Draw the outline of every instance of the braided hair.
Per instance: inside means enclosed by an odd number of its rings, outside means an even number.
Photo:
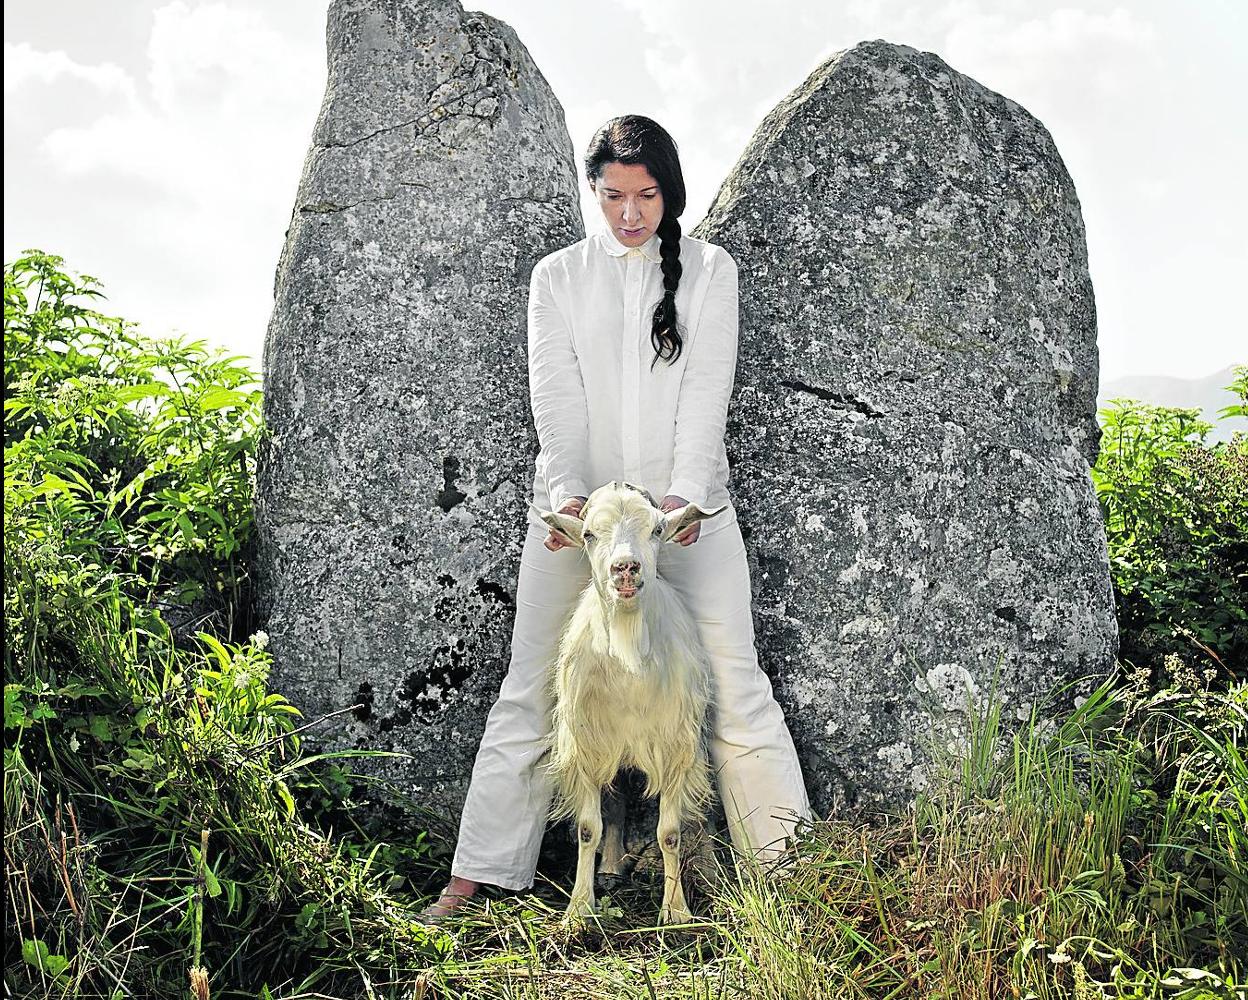
[[[681,278],[680,243],[682,231],[678,218],[686,208],[686,191],[676,145],[670,134],[652,119],[639,115],[625,115],[611,119],[598,129],[591,140],[583,163],[588,181],[599,182],[607,163],[643,164],[659,186],[664,202],[664,213],[656,231],[659,237],[664,294],[654,307],[652,317],[651,340],[655,353],[650,368],[661,358],[673,365],[681,354],[683,342],[677,319],[675,296]]]

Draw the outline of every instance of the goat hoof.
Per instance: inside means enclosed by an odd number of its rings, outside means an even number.
[[[689,909],[675,904],[664,903],[659,910],[658,925],[680,924],[693,921],[693,916]]]
[[[612,892],[625,881],[625,877],[619,871],[600,871],[597,875],[597,881],[599,886],[608,892]]]
[[[561,920],[564,927],[569,929],[583,926],[589,917],[595,915],[594,901],[583,897],[572,899]]]

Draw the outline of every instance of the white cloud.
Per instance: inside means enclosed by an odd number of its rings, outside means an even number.
[[[1141,75],[1160,61],[1159,38],[1155,26],[1122,6],[1105,13],[1063,7],[1018,22],[997,12],[980,13],[975,5],[965,4],[949,19],[940,53],[952,66],[1020,102],[1041,101],[1047,106],[1062,100],[1088,100],[1087,85],[1090,80],[1095,95],[1108,98],[1130,98],[1127,78]]]
[[[314,80],[323,75],[321,55],[299,49],[254,10],[212,4],[192,9],[179,0],[155,11],[148,49],[148,99],[131,103],[83,127],[55,127],[47,133],[41,149],[64,170],[79,174],[107,170],[133,175],[159,188],[174,190],[216,210],[239,201],[268,200],[276,178],[251,170],[253,164],[300,159],[294,151],[307,144],[319,96]],[[294,201],[292,188],[283,190],[286,202]]]
[[[119,95],[128,100],[134,100],[134,81],[122,68],[112,63],[106,62],[95,65],[85,65],[74,60],[62,51],[38,51],[26,42],[16,43],[4,42],[4,90],[7,110],[10,97],[17,99],[21,91],[61,80],[69,80],[81,82],[102,93]]]
[[[65,254],[68,263],[103,278],[114,311],[141,322],[151,334],[179,328],[259,359],[271,301],[272,279],[324,84],[323,20],[303,38],[267,20],[261,7],[215,3],[192,6],[177,0],[153,11],[144,67],[132,75],[110,63],[87,64],[24,44],[6,47],[6,139],[17,131],[32,135],[34,153],[25,157],[23,177],[11,180],[6,169],[6,199],[10,185],[39,193],[6,222],[6,246],[12,233],[23,232],[22,247],[35,243]],[[29,97],[40,82],[53,79],[86,85],[113,98],[84,124],[52,114]]]

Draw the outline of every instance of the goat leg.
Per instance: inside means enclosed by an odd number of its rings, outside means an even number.
[[[683,792],[679,786],[662,792],[660,796],[658,828],[657,832],[664,863],[664,893],[658,917],[659,925],[688,922],[692,919],[682,886],[680,852]]]
[[[623,875],[622,862],[624,853],[623,842],[623,827],[626,816],[626,805],[621,791],[609,785],[603,794],[602,805],[604,828],[602,852],[599,873],[605,876],[614,876],[618,877]]]
[[[594,913],[596,903],[594,883],[594,873],[597,849],[602,836],[603,828],[600,787],[588,781],[580,780],[577,787],[576,829],[578,842],[578,861],[575,883],[564,918],[564,924],[577,923]]]

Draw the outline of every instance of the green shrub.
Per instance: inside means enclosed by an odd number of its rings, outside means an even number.
[[[295,796],[317,758],[303,754],[294,706],[268,688],[269,657],[263,632],[246,637],[253,452],[260,427],[255,374],[194,344],[150,340],[80,302],[100,296],[94,279],[63,274],[59,257],[32,251],[5,268],[5,712],[6,996],[183,996],[190,975],[204,973],[216,992],[323,979],[344,963],[358,982],[357,962],[383,969],[428,962],[443,947],[389,893],[389,874],[369,867],[380,844],[360,846],[342,834],[330,841],[300,815]]]
[[[243,638],[252,631],[247,569],[253,532],[251,506],[255,445],[261,425],[259,380],[235,358],[210,356],[203,343],[141,337],[130,324],[81,303],[101,296],[96,278],[62,273],[60,257],[32,251],[4,268],[5,465],[7,516],[19,517],[18,536],[93,558],[119,575],[133,600],[228,638]]]
[[[1198,411],[1117,399],[1101,412],[1103,427],[1100,456],[1092,474],[1102,506],[1120,629],[1120,658],[1134,664],[1161,667],[1166,654],[1200,655],[1204,662],[1219,662],[1238,676],[1248,676],[1248,435],[1237,432],[1231,442],[1204,444],[1212,425],[1198,418]],[[1231,388],[1248,401],[1248,367],[1239,366]],[[1243,415],[1243,404],[1223,409],[1221,416]]]

